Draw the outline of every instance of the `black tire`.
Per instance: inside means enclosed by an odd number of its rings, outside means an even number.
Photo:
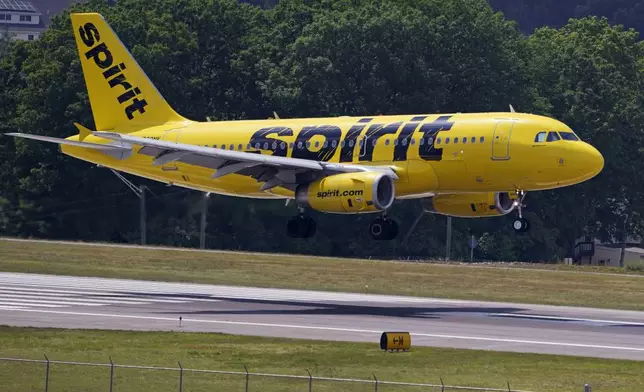
[[[388,239],[391,240],[395,239],[399,233],[399,225],[397,221],[392,219],[388,219],[390,220],[387,220],[388,226]]]
[[[516,233],[524,233],[528,231],[530,226],[529,221],[523,218],[517,218],[513,223],[513,229],[514,229]]]
[[[298,217],[294,217],[296,218],[289,219],[287,223],[287,235],[291,238],[301,238],[300,235],[301,232],[300,227],[300,223],[301,219]]]
[[[369,229],[370,234],[374,240],[386,240],[389,232],[389,226],[383,219],[379,218],[370,224]]]
[[[310,238],[315,234],[316,230],[316,224],[315,220],[309,217],[294,217],[287,222],[287,235],[291,238]]]
[[[304,218],[303,230],[301,233],[301,238],[309,238],[313,237],[316,232],[316,224],[315,220],[309,217],[310,218]]]

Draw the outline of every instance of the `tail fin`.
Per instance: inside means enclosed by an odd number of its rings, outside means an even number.
[[[110,130],[118,132],[127,132],[146,127],[174,122],[188,121],[175,112],[168,104],[149,79],[133,57],[101,15],[97,13],[77,13],[71,15],[72,24],[97,131]]]

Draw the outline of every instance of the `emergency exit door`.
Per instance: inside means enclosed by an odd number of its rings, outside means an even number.
[[[514,124],[514,120],[498,120],[494,131],[492,149],[492,160],[506,160],[510,159],[510,145],[511,135]]]

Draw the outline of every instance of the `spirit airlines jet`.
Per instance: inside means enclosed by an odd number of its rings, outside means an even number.
[[[76,123],[79,134],[64,139],[15,133],[9,135],[57,143],[65,154],[109,168],[173,185],[214,193],[252,198],[295,200],[300,214],[287,222],[287,234],[294,238],[309,238],[316,232],[315,221],[304,214],[306,209],[345,214],[378,213],[377,217],[369,227],[372,238],[380,240],[394,239],[398,232],[398,223],[386,216],[395,199],[425,198],[431,212],[456,217],[492,217],[518,212],[513,228],[520,233],[526,231],[530,224],[522,215],[523,198],[527,192],[568,186],[585,181],[597,175],[603,169],[604,159],[595,148],[584,142],[565,124],[550,118],[520,113],[430,114],[316,118],[197,122],[186,119],[172,109],[100,14],[93,13],[71,14],[74,32],[96,127],[94,132]]]

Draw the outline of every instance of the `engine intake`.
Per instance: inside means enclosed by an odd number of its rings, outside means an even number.
[[[356,213],[375,212],[388,209],[393,203],[395,196],[394,180],[385,174],[376,172],[357,172],[332,175],[310,183],[298,186],[295,192],[295,199],[299,206],[312,208],[319,211],[331,213]]]

